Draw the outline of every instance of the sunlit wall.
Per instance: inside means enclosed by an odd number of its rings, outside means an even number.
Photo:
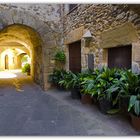
[[[27,55],[24,51],[16,48],[11,48],[13,49],[9,48],[5,50],[0,53],[0,70],[8,70],[17,69],[21,68],[22,64],[18,62],[21,62],[22,57],[18,57],[22,54]]]

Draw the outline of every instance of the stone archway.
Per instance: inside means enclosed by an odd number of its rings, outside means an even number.
[[[10,8],[8,10],[3,8],[4,9],[0,9],[0,44],[11,43],[16,43],[21,45],[25,47],[22,48],[27,51],[31,56],[33,60],[32,69],[32,75],[35,82],[39,84],[44,90],[46,90],[51,86],[48,82],[48,76],[53,70],[55,63],[54,65],[53,57],[54,49],[60,45],[59,42],[59,36],[57,40],[57,35],[58,37],[60,33],[58,30],[58,26],[51,26],[56,24],[58,24],[53,22],[49,21],[47,23],[28,13],[30,12],[20,11]],[[55,27],[57,30],[57,32],[55,32]]]
[[[17,56],[17,67],[18,69],[22,68],[22,66],[23,62],[22,62],[24,57],[26,56],[30,56],[26,53],[19,53]],[[26,61],[27,63],[27,60]]]
[[[41,84],[42,79],[41,79],[43,71],[42,70],[42,63],[43,65],[42,58],[42,43],[41,38],[37,32],[35,30],[28,26],[21,24],[13,24],[3,28],[0,32],[0,45],[1,43],[4,47],[5,46],[7,42],[9,44],[9,48],[12,48],[10,47],[13,43],[15,44],[17,43],[21,45],[21,50],[26,50],[27,54],[28,52],[31,58],[31,75],[35,82],[39,84]],[[16,49],[16,46],[15,47]]]

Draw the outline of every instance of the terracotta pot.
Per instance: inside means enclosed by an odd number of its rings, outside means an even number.
[[[130,114],[131,118],[131,122],[133,127],[137,130],[140,131],[140,117],[138,117],[132,114]]]
[[[93,101],[91,95],[86,94],[82,94],[81,97],[81,102],[84,104],[93,104]]]

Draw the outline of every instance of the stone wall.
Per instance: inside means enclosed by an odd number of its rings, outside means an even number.
[[[61,11],[61,6],[63,5],[57,4],[16,4],[12,3],[14,4],[0,4],[0,30],[4,28],[6,29],[9,25],[13,25],[14,24],[19,26],[19,30],[15,33],[21,35],[17,36],[18,37],[23,36],[21,31],[24,28],[23,26],[29,27],[33,31],[29,32],[28,33],[28,29],[24,31],[25,43],[27,41],[32,45],[34,46],[33,51],[34,51],[33,58],[34,56],[33,64],[34,74],[31,76],[35,77],[35,81],[45,90],[49,89],[48,76],[52,71],[55,65],[53,60],[54,54],[54,52],[57,47],[61,47],[62,41],[61,42],[62,37],[61,35],[62,33],[60,21]],[[13,39],[9,34],[9,36],[8,40],[12,40]],[[39,41],[41,43],[35,43]],[[21,30],[20,29],[20,24],[21,26]],[[14,34],[11,35],[14,36]],[[38,36],[40,37],[35,37]]]
[[[40,4],[38,3],[36,4],[32,3],[34,4],[30,3],[13,3],[9,4],[0,4],[0,8],[2,9],[6,9],[8,10],[13,9],[18,11],[22,11],[30,13],[30,14],[35,16],[41,20],[44,21],[53,21],[58,22],[60,18],[61,12],[61,5],[59,4],[48,4],[44,3]]]
[[[84,33],[78,37],[77,40],[81,40],[82,42],[82,46],[81,44],[82,50],[81,52],[82,56],[82,69],[86,69],[87,67],[87,54],[89,53],[93,53],[95,57],[94,63],[96,67],[100,64],[107,63],[107,52],[105,48],[114,47],[121,45],[132,44],[133,61],[139,64],[140,58],[140,56],[138,52],[140,51],[140,43],[139,39],[140,29],[140,18],[139,14],[138,14],[129,8],[129,6],[125,5],[100,4],[79,4],[78,7],[68,14],[64,13],[64,28],[65,46],[68,54],[68,50],[67,48],[68,44],[77,41],[72,38],[72,37],[71,33],[75,34],[79,34],[79,32],[77,32],[77,29],[83,28],[82,32]],[[87,31],[85,30],[89,30],[91,33],[93,38],[87,46],[86,40],[81,36]],[[138,45],[133,45],[136,44]]]
[[[94,54],[94,63],[96,67],[100,64],[107,64],[107,48],[111,47],[115,47],[121,45],[132,44],[132,58],[133,64],[137,67],[140,63],[140,54],[139,56],[140,48],[140,43],[139,39],[140,31],[140,17],[138,13],[130,8],[126,5],[99,4],[80,4],[72,11],[68,14],[68,5],[58,4],[0,4],[0,30],[8,26],[13,24],[24,25],[34,30],[29,36],[24,36],[28,38],[27,40],[32,43],[34,47],[34,51],[35,65],[34,63],[35,68],[36,82],[44,88],[45,90],[49,88],[48,76],[53,70],[55,66],[54,55],[57,48],[65,49],[67,58],[66,65],[67,70],[69,62],[68,58],[69,56],[68,49],[68,45],[73,42],[81,40],[82,69],[87,69],[87,54],[90,53]],[[83,35],[89,30],[92,35],[92,40],[84,39]],[[36,40],[34,37],[34,33],[40,37],[37,40],[41,40],[39,44],[35,44]]]

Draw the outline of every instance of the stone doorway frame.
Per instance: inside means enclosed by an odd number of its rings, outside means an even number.
[[[138,36],[137,31],[135,27],[132,23],[128,22],[126,24],[120,25],[115,28],[108,30],[102,33],[101,33],[100,37],[99,48],[101,48],[103,50],[102,53],[102,62],[99,62],[103,65],[107,66],[108,60],[108,48],[117,47],[119,46],[123,46],[127,45],[132,44],[132,69],[134,68],[134,64],[135,65],[139,66],[140,64],[140,54],[139,56],[140,50],[140,42]]]

